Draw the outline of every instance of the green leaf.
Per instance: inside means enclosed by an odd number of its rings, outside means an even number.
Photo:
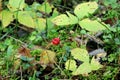
[[[35,25],[34,20],[30,14],[29,15],[29,11],[19,11],[18,14],[18,22],[30,28],[35,28]]]
[[[31,6],[33,10],[37,10],[38,8],[38,7],[42,6],[38,3],[36,2],[34,2]]]
[[[73,75],[86,74],[90,73],[91,71],[91,67],[89,63],[87,62],[86,62],[82,64],[77,68],[77,70],[72,72]]]
[[[45,13],[50,14],[48,13],[52,12],[52,8],[54,7],[47,2],[45,2],[40,6],[39,5],[38,10]]]
[[[98,4],[95,2],[87,2],[85,3],[80,4],[75,8],[74,12],[79,19],[81,19],[86,16],[87,16],[88,18],[89,14],[93,14],[96,10],[98,8]]]
[[[69,23],[74,24],[78,23],[78,18],[70,13],[68,12],[66,12],[69,18],[70,23],[69,21]]]
[[[7,7],[8,7],[10,11],[14,11],[23,10],[23,9],[25,6],[25,0],[9,0]]]
[[[42,18],[38,18],[36,21],[36,27],[38,31],[40,31],[45,30],[46,26],[46,20]]]
[[[104,4],[107,6],[111,4],[111,5],[118,2],[116,1],[118,0],[103,0]]]
[[[6,53],[7,58],[10,58],[11,54],[12,56],[13,51],[13,47],[14,46],[10,45],[7,50],[7,55]]]
[[[94,56],[91,61],[91,69],[93,70],[97,70],[103,66],[99,63],[100,62],[96,60]]]
[[[102,22],[100,23],[100,22],[97,21],[97,20],[91,20],[89,18],[87,18],[80,21],[79,21],[79,24],[82,28],[92,32],[97,32],[101,30],[105,30],[107,28],[104,25],[106,25],[107,26],[106,24],[103,23]],[[104,24],[103,26],[102,24]],[[102,23],[102,24],[101,23]]]
[[[51,18],[53,18],[59,15],[59,13],[56,8],[55,8],[52,14]]]
[[[26,56],[20,56],[20,59],[24,61],[28,61],[29,62],[34,60],[34,58],[30,58]]]
[[[59,26],[70,25],[78,23],[78,21],[77,17],[68,12],[67,11],[68,17],[66,14],[62,14],[56,17],[52,20],[53,23]]]
[[[73,71],[75,71],[77,67],[75,60],[67,60],[67,62],[65,64],[65,69]]]
[[[58,16],[53,19],[52,22],[57,25],[61,26],[65,25],[69,25],[70,23],[69,22],[69,18],[66,16],[68,15],[62,14]]]
[[[7,10],[3,10],[1,13],[1,19],[3,28],[7,27],[14,19],[13,17],[13,13],[11,13],[11,12]]]
[[[85,62],[89,62],[89,55],[87,51],[87,50],[79,48],[76,48],[71,50],[71,54],[74,58],[75,59]]]

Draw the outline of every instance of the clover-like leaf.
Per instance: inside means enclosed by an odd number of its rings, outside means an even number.
[[[10,11],[12,11],[23,10],[23,9],[25,6],[25,0],[9,0],[7,7],[8,7]]]
[[[73,71],[75,71],[77,67],[75,60],[67,60],[67,62],[65,64],[65,69]]]
[[[52,10],[53,6],[51,5],[49,4],[51,3],[45,2],[40,6],[39,5],[38,10],[48,14],[51,12],[52,12]]]
[[[72,74],[75,75],[83,74],[87,74],[91,72],[91,67],[89,63],[87,62],[86,62],[82,64],[76,69],[78,70],[73,71]]]
[[[93,14],[96,10],[98,8],[98,4],[95,2],[87,2],[85,3],[80,4],[75,8],[74,12],[79,19],[81,19],[86,16],[87,16],[88,18],[89,14]]]
[[[71,54],[74,58],[75,59],[85,62],[89,62],[89,55],[87,51],[87,50],[79,48],[76,48],[71,50]]]
[[[2,25],[4,28],[8,26],[14,19],[13,17],[13,13],[11,13],[11,12],[7,10],[3,10],[0,15],[1,17]]]
[[[102,68],[102,66],[99,62],[99,61],[96,60],[94,56],[91,61],[91,69],[94,70],[99,70],[97,69]]]
[[[69,22],[69,18],[66,16],[68,15],[62,14],[58,16],[53,19],[52,22],[57,25],[61,26],[65,25],[69,25],[70,23]]]
[[[72,14],[68,12],[66,12],[69,18],[70,23],[69,21],[69,23],[74,24],[78,23],[78,18]]]
[[[73,58],[84,62],[81,64],[80,63],[80,67],[79,65],[77,69],[76,66],[76,62],[73,60],[68,60],[65,64],[65,68],[72,71],[72,75],[77,75],[81,74],[84,75],[88,75],[88,73],[89,73],[93,70],[97,70],[103,66],[98,62],[100,61],[96,61],[98,60],[93,57],[90,64],[89,60],[89,56],[87,50],[79,48],[76,48],[71,50],[71,56],[72,54]]]
[[[105,30],[106,28],[105,26],[107,26],[106,24],[102,23],[102,22],[100,23],[98,20],[90,20],[89,18],[87,18],[80,21],[79,21],[79,24],[84,29],[88,30],[88,31],[91,31],[91,32],[97,32],[101,30]],[[102,24],[101,24],[102,23]],[[103,24],[104,24],[104,25]]]
[[[38,31],[40,31],[45,30],[46,26],[46,20],[42,18],[38,18],[36,21],[36,27]]]
[[[66,14],[62,14],[54,18],[52,21],[55,24],[59,26],[64,26],[64,25],[72,25],[72,24],[75,24],[78,23],[78,20],[76,16],[72,15],[71,13],[67,12],[67,15]],[[68,16],[67,16],[68,15]]]
[[[18,14],[18,22],[30,28],[35,28],[35,24],[34,20],[30,14],[29,15],[29,11],[19,11]]]

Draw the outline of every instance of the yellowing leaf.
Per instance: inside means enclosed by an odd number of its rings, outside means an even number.
[[[104,24],[103,26],[102,24],[100,23],[96,20],[91,20],[87,18],[85,19],[84,19],[80,21],[79,20],[79,24],[82,28],[92,32],[97,32],[101,30],[105,30],[107,28],[104,26],[106,24],[102,23]]]
[[[12,11],[23,10],[23,9],[25,6],[25,0],[9,0],[7,7],[8,7],[10,11]]]
[[[30,28],[35,28],[35,25],[34,20],[30,14],[29,15],[29,11],[19,11],[18,14],[18,22]]]
[[[75,60],[67,60],[67,62],[65,64],[65,69],[72,70],[70,71],[75,71],[77,67]]]
[[[3,10],[1,13],[1,17],[2,25],[4,28],[8,26],[14,19],[13,17],[13,13],[11,13],[11,12],[7,10]]]
[[[21,64],[21,60],[20,59],[16,59],[14,62],[14,65],[13,65],[15,69],[18,69],[19,68]]]
[[[89,62],[89,55],[87,51],[87,50],[79,48],[76,48],[71,50],[71,54],[75,59],[85,62]]]
[[[98,4],[95,2],[87,2],[85,3],[80,4],[75,8],[74,12],[79,19],[81,19],[86,16],[89,16],[89,14],[93,14],[98,7]]]
[[[91,61],[91,69],[94,70],[99,70],[97,69],[102,68],[102,66],[99,62],[99,61],[96,60],[94,56]]]
[[[51,12],[52,12],[52,8],[54,7],[47,2],[45,2],[40,6],[39,5],[38,10],[48,14]]]
[[[68,12],[67,11],[68,17],[66,14],[62,14],[56,17],[52,20],[53,23],[59,26],[68,25],[70,25],[78,23],[78,21],[77,17]]]
[[[56,56],[55,52],[53,52],[49,50],[44,50],[40,55],[40,63],[44,68],[48,66],[52,66],[55,62],[56,60]]]
[[[83,74],[87,74],[91,72],[91,67],[89,63],[88,62],[84,62],[86,63],[81,64],[77,69],[75,72],[74,70],[72,74],[75,75]]]
[[[36,27],[38,31],[40,31],[45,30],[46,26],[46,20],[42,18],[38,18],[36,21]]]

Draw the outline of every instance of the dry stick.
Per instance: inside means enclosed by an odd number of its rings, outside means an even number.
[[[10,32],[8,32],[4,34],[0,39],[1,40],[6,37],[9,33]]]
[[[58,63],[54,62],[55,64],[62,73],[66,76],[67,76],[63,70],[61,69],[59,65],[56,64]]]
[[[21,80],[22,80],[22,67],[20,66],[21,78]]]

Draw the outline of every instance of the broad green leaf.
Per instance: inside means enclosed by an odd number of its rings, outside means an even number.
[[[51,18],[53,18],[59,15],[59,13],[56,8],[55,8],[52,14]]]
[[[52,20],[53,23],[59,26],[67,25],[71,24],[69,22],[69,18],[66,16],[68,15],[62,14],[56,17]]]
[[[35,25],[34,20],[30,14],[29,15],[29,11],[19,11],[18,14],[18,22],[30,28],[35,28]]]
[[[101,22],[101,23],[96,20],[90,20],[89,18],[87,18],[80,21],[79,21],[79,24],[84,29],[88,30],[88,31],[91,31],[91,32],[97,32],[101,30],[105,30],[106,28],[104,25],[107,25]],[[103,26],[102,24],[104,24]],[[101,24],[102,23],[102,24]]]
[[[54,25],[51,20],[54,18],[51,17],[47,19],[47,23],[48,27],[49,30],[55,27],[54,26]]]
[[[70,25],[78,23],[78,21],[77,17],[68,12],[67,11],[68,17],[66,14],[62,14],[56,17],[52,20],[53,23],[59,26]]]
[[[78,23],[78,18],[70,13],[68,12],[66,12],[69,18],[70,23],[69,21],[69,23],[74,24]]]
[[[89,63],[87,62],[86,62],[82,64],[76,69],[78,70],[73,71],[72,74],[75,75],[83,74],[87,74],[91,72],[91,67]]]
[[[65,69],[73,71],[75,71],[77,67],[75,60],[67,60],[67,62],[65,64]]]
[[[54,24],[52,23],[52,19],[56,17],[56,15],[57,17],[59,13],[55,8],[51,17],[47,18],[47,22],[48,28],[49,30],[53,28],[54,28]]]
[[[45,2],[40,6],[39,5],[38,10],[45,13],[50,14],[48,13],[52,12],[52,8],[54,7],[47,2]]]
[[[76,48],[71,50],[71,54],[75,59],[85,62],[89,62],[89,55],[87,51],[87,50],[79,48]]]
[[[11,12],[7,10],[4,10],[2,11],[0,16],[1,16],[2,25],[4,28],[8,26],[14,19],[13,17],[13,13],[11,13]]]
[[[38,7],[42,6],[38,3],[36,2],[34,2],[31,6],[33,10],[37,10],[38,8]]]
[[[38,18],[36,21],[36,27],[38,31],[40,31],[45,30],[46,26],[46,20],[42,18]]]
[[[96,10],[98,8],[98,4],[95,2],[87,2],[85,3],[80,4],[75,8],[74,12],[79,19],[81,19],[86,16],[87,16],[88,18],[89,14],[93,14]]]
[[[25,0],[9,0],[7,7],[8,7],[10,11],[12,11],[23,10],[23,9],[25,6]]]
[[[91,61],[91,69],[93,70],[97,70],[103,66],[99,63],[100,62],[96,60],[94,56]]]

